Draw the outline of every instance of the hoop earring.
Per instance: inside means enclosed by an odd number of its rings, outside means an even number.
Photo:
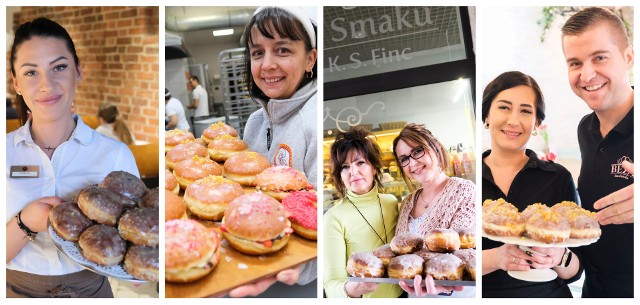
[[[305,75],[307,79],[311,79],[312,78],[314,73],[313,74],[313,70],[306,72]]]
[[[533,133],[532,134],[533,136],[537,136],[537,129],[534,129]]]
[[[484,126],[485,129],[489,129],[489,125],[487,121],[486,123],[485,121]]]

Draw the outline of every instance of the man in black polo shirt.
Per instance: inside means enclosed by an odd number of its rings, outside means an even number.
[[[595,215],[601,225],[602,235],[596,243],[573,249],[579,256],[585,267],[585,280],[582,293],[582,297],[633,297],[633,244],[634,240],[633,195],[633,122],[634,92],[629,79],[629,72],[633,67],[634,54],[623,23],[617,15],[604,8],[587,8],[570,17],[562,29],[562,45],[568,68],[569,83],[572,89],[594,112],[584,117],[578,127],[578,137],[582,159],[582,164],[578,181],[578,189],[583,208],[599,212]]]

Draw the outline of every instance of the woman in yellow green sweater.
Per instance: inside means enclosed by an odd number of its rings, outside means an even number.
[[[354,282],[347,280],[346,264],[350,255],[355,252],[370,251],[390,242],[394,235],[399,212],[397,199],[391,194],[379,194],[382,172],[381,151],[376,142],[366,137],[371,134],[362,128],[354,127],[347,133],[339,134],[331,147],[331,174],[334,185],[341,198],[335,204],[324,216],[324,286],[327,297],[378,297],[395,298],[401,295],[402,291],[398,285]]]

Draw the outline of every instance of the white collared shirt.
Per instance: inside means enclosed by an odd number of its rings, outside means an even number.
[[[132,153],[124,143],[113,140],[96,132],[86,125],[78,116],[73,115],[77,125],[70,139],[59,146],[55,151],[51,159],[35,144],[30,133],[31,121],[15,131],[7,135],[6,161],[7,197],[7,210],[6,219],[7,223],[31,202],[37,199],[48,196],[57,196],[66,201],[73,200],[76,194],[85,186],[100,183],[109,172],[121,170],[140,176]],[[63,275],[83,270],[84,269],[56,249],[47,232],[40,232],[34,242],[28,242],[18,255],[6,265],[7,269],[42,275]],[[39,170],[39,178],[10,178],[10,166],[37,166]]]

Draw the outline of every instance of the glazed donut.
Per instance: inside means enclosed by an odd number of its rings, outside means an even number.
[[[182,161],[192,158],[193,156],[197,156],[204,157],[208,158],[209,154],[206,148],[200,144],[194,141],[186,141],[179,144],[166,153],[165,158],[165,162],[166,166],[170,169],[174,169],[177,164]]]
[[[430,251],[427,247],[424,247],[419,251],[412,253],[419,256],[425,260],[425,261],[430,259],[441,254],[441,253],[434,252]]]
[[[293,192],[281,201],[286,211],[295,233],[307,239],[313,240],[317,240],[317,197],[315,192]]]
[[[502,207],[498,206],[490,209],[490,211],[485,211],[483,206],[482,223],[482,228],[484,232],[490,235],[501,236],[519,237],[523,235],[525,231],[525,219],[519,212],[508,207]]]
[[[460,249],[469,249],[474,248],[476,247],[475,230],[470,228],[463,228],[465,229],[461,229],[457,232],[460,238]]]
[[[506,209],[512,210],[518,212],[518,208],[514,206],[510,203],[506,202],[503,198],[500,198],[496,200],[487,199],[483,202],[482,209],[482,213],[489,212],[493,209],[508,208]]]
[[[151,209],[159,210],[159,188],[155,187],[157,188],[149,189],[147,192],[142,198],[139,204],[140,207],[153,208]]]
[[[208,220],[219,221],[223,218],[224,212],[231,201],[245,193],[241,185],[229,179],[224,178],[220,176],[209,176],[194,182],[187,187],[184,194],[184,201],[188,209],[191,213],[199,218]]]
[[[460,249],[461,242],[459,234],[455,231],[451,229],[441,228],[437,228],[430,231],[426,236],[425,243],[428,249],[435,252],[452,252]]]
[[[210,141],[208,145],[208,153],[212,160],[224,162],[231,156],[239,152],[248,150],[248,146],[246,142],[236,137],[226,134],[217,137]]]
[[[129,200],[125,200],[120,196],[106,189],[95,186],[88,186],[80,191],[77,197],[78,206],[83,213],[89,218],[99,223],[114,227],[123,210],[122,201],[128,201],[130,205],[136,206],[135,204]]]
[[[88,228],[82,233],[78,242],[83,256],[88,260],[97,264],[105,266],[110,266],[119,264],[124,258],[126,250],[126,242],[118,235],[118,231],[114,227],[98,224]]]
[[[218,250],[219,250],[220,240],[215,230],[208,228],[194,220],[172,220],[165,223],[165,280],[171,282],[177,282],[184,283],[193,281],[202,278],[211,272],[217,265],[219,261]]]
[[[473,257],[466,261],[463,261],[464,263],[465,274],[472,280],[475,281],[476,279],[476,259],[477,258]]]
[[[565,218],[568,222],[570,229],[570,238],[581,239],[595,239],[600,237],[601,233],[600,224],[594,219],[596,212],[590,212],[581,208],[577,208],[579,209],[572,210],[566,213]]]
[[[557,213],[550,209],[540,213],[533,214],[526,222],[526,235],[530,238],[534,240],[546,243],[561,243],[567,240],[570,236],[570,228],[568,222]]]
[[[134,205],[126,204],[122,204],[126,208],[134,208],[136,203],[142,198],[147,191],[147,188],[142,180],[136,176],[124,171],[113,171],[107,175],[104,179],[98,186],[111,191],[119,195],[132,201]]]
[[[56,233],[65,240],[70,241],[78,241],[82,232],[94,223],[84,215],[76,204],[72,202],[65,202],[52,208],[52,209],[49,215],[49,220]]]
[[[256,176],[264,170],[270,167],[271,165],[267,159],[259,153],[250,151],[246,151],[235,154],[227,159],[224,164],[224,176],[229,179],[233,180],[244,186],[256,186]]]
[[[176,219],[187,219],[186,210],[186,206],[182,198],[170,191],[165,190],[165,222]]]
[[[165,155],[169,151],[175,146],[183,142],[184,141],[193,140],[195,139],[194,135],[190,132],[177,129],[165,131]]]
[[[423,275],[423,266],[424,262],[423,258],[417,255],[413,254],[406,254],[392,258],[389,264],[387,269],[387,273],[390,278],[411,279],[415,278],[416,275]]]
[[[159,242],[159,221],[158,210],[147,208],[138,208],[126,211],[120,219],[118,225],[118,230],[121,237],[137,245],[150,246],[157,246]]]
[[[422,236],[412,232],[405,232],[394,236],[390,243],[390,247],[393,252],[398,255],[409,254],[417,251],[423,248],[424,243],[424,239]]]
[[[189,185],[196,181],[205,177],[213,175],[218,176],[222,175],[222,166],[213,161],[208,158],[204,158],[196,156],[191,157],[193,158],[179,162],[174,169],[173,174],[178,182],[178,183],[182,189],[186,189],[188,185]]]
[[[396,257],[396,255],[391,249],[390,244],[386,244],[384,245],[379,247],[373,250],[372,254],[381,260],[386,268],[389,264],[392,258]]]
[[[383,276],[385,272],[384,264],[380,259],[375,256],[370,252],[353,252],[350,256],[347,262],[347,273],[353,277],[372,278],[379,278]]]
[[[564,217],[571,211],[581,209],[575,202],[571,201],[563,201],[552,206],[551,209],[555,212]]]
[[[430,275],[432,276],[434,280],[461,280],[463,276],[464,270],[464,265],[462,261],[457,257],[451,254],[441,254],[426,261],[424,269],[425,276]]]
[[[217,137],[227,134],[234,137],[238,137],[237,131],[232,127],[222,122],[216,122],[204,130],[201,137],[207,144]]]
[[[125,255],[123,267],[128,273],[138,279],[149,281],[157,282],[159,278],[159,251],[158,247],[150,247],[134,245],[129,247]]]
[[[232,247],[242,253],[253,255],[261,255],[275,252],[281,249],[287,244],[290,234],[294,232],[291,227],[291,223],[287,218],[284,208],[278,201],[262,193],[253,193],[240,196],[234,199],[229,205],[224,214],[220,228],[223,235]]]
[[[474,249],[460,249],[462,250],[457,250],[452,253],[454,255],[461,259],[464,262],[476,257],[476,250]]]
[[[304,173],[287,166],[273,166],[266,169],[256,176],[257,189],[270,196],[280,201],[290,194],[290,192],[295,191],[306,190],[308,186],[308,181]]]
[[[170,191],[177,195],[179,194],[180,188],[179,184],[174,176],[169,170],[165,170],[165,189]]]
[[[540,213],[541,213],[550,209],[549,207],[543,204],[539,203],[535,203],[526,207],[524,211],[521,213],[525,220],[525,221],[535,214]]]

